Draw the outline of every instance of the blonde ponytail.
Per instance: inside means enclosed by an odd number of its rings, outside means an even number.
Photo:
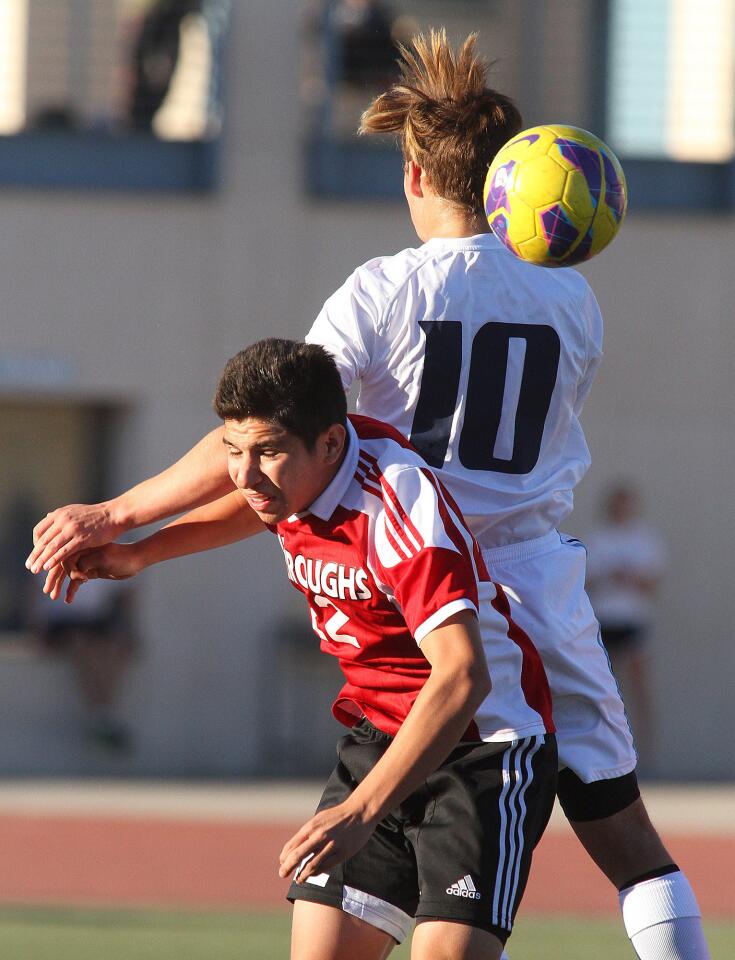
[[[476,52],[477,34],[470,34],[455,53],[443,28],[414,36],[409,47],[401,47],[401,80],[373,101],[362,117],[359,133],[394,133],[398,135],[405,158],[413,160],[424,169],[438,194],[476,213],[482,209],[482,191],[486,171],[500,147],[522,129],[522,118],[511,99],[487,86],[488,63]]]

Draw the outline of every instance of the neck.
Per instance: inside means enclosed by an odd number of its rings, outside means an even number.
[[[490,232],[489,224],[484,214],[469,214],[464,211],[459,211],[455,206],[440,205],[435,211],[434,216],[430,217],[427,224],[426,237],[421,239],[444,238],[448,239],[469,237]]]
[[[441,238],[448,239],[460,239],[490,232],[488,224],[474,223],[475,222],[453,227],[442,227],[431,231],[430,235],[427,239]]]

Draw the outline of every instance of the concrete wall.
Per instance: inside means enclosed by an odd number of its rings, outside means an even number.
[[[654,768],[665,775],[732,777],[735,767],[735,750],[726,733],[735,718],[731,693],[735,661],[732,648],[732,625],[735,608],[731,586],[733,503],[735,488],[733,357],[735,353],[735,278],[731,267],[735,253],[735,223],[731,217],[636,217],[634,212],[613,248],[586,269],[607,318],[605,360],[584,417],[593,456],[593,468],[578,492],[576,519],[582,533],[590,524],[596,499],[612,477],[627,476],[639,479],[649,515],[665,534],[671,554],[671,566],[664,585],[651,665],[658,717],[659,754]]]
[[[26,191],[1,194],[0,287],[3,291],[3,352],[31,349],[51,354],[71,372],[63,391],[82,398],[125,400],[130,410],[115,453],[114,491],[167,465],[215,422],[208,405],[222,361],[246,343],[268,334],[302,336],[322,302],[359,261],[415,242],[402,206],[316,202],[303,195],[300,145],[303,123],[297,95],[301,23],[290,0],[253,0],[237,6],[229,49],[228,110],[222,189],[214,196],[199,198]],[[652,516],[666,531],[673,556],[656,637],[655,686],[661,737],[655,769],[668,776],[732,777],[734,769],[731,698],[733,601],[729,583],[733,481],[733,321],[735,224],[731,218],[643,217],[633,210],[617,244],[586,269],[607,317],[606,362],[584,417],[596,463],[581,487],[574,530],[588,529],[599,492],[611,477],[626,474],[641,479]],[[274,664],[281,649],[274,634],[286,618],[303,615],[300,598],[286,582],[274,542],[262,541],[153,568],[137,584],[144,652],[129,681],[124,709],[134,722],[138,749],[116,771],[170,775],[256,773],[270,754],[276,716],[300,710],[298,684],[285,693]],[[9,656],[0,662],[0,771],[98,771],[110,764],[86,753],[71,733],[74,695],[69,678],[55,666]],[[318,675],[320,689],[337,683]]]

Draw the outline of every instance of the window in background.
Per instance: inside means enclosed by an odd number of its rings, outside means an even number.
[[[396,7],[382,0],[328,0],[316,4],[307,16],[307,49],[303,85],[303,99],[315,109],[312,119],[321,134],[340,140],[349,140],[355,135],[362,111],[371,100],[399,77],[396,61],[398,55],[397,44],[408,41],[416,26],[414,21],[398,12]]]
[[[27,0],[0,0],[0,134],[6,135],[16,133],[24,126],[26,113],[26,93],[25,88],[27,37]]]
[[[121,410],[115,407],[58,400],[38,401],[5,398],[0,401],[0,447],[3,451],[3,470],[0,476],[0,638],[4,640],[16,633],[29,630],[32,620],[32,606],[40,591],[41,582],[25,571],[24,561],[30,550],[32,527],[44,513],[62,503],[87,499],[91,502],[102,498],[107,487],[112,445],[119,429]]]
[[[221,60],[232,0],[0,0],[0,135],[0,183],[108,187],[204,187],[213,185],[212,147],[222,128]]]
[[[491,84],[515,97],[529,126],[550,121],[582,126],[606,138],[624,161],[632,209],[733,210],[735,201],[735,0],[549,0],[488,0],[480,4],[464,0],[443,4],[440,21],[455,41],[477,30],[482,52],[492,61]],[[350,199],[401,199],[402,181],[392,140],[355,136],[361,112],[389,80],[389,43],[408,38],[416,28],[424,30],[437,23],[434,0],[317,0],[306,33],[302,97],[306,106],[306,180],[312,195]],[[363,52],[372,44],[383,47],[370,53],[368,70]],[[362,25],[373,23],[367,35],[361,35]]]
[[[357,137],[361,114],[373,99],[399,77],[397,43],[408,43],[415,32],[442,24],[455,42],[478,30],[482,50],[495,64],[491,78],[497,86],[508,90],[507,73],[513,73],[518,58],[520,13],[517,0],[456,0],[442,5],[440,12],[431,0],[314,0],[305,18],[301,91],[306,127],[306,179],[312,195],[350,199],[401,199],[403,195],[400,159],[394,137]]]
[[[731,0],[613,0],[610,11],[608,98],[608,135],[612,144],[622,155],[696,162],[720,162],[732,160],[735,151],[733,128],[735,71],[735,3]]]
[[[306,176],[310,191],[317,196],[339,196],[349,199],[400,196],[401,181],[394,142],[388,138],[358,139],[356,133],[362,112],[373,98],[397,76],[397,43],[409,39],[412,29],[396,7],[385,0],[316,0],[308,10],[304,27],[305,37],[301,90],[306,120]]]

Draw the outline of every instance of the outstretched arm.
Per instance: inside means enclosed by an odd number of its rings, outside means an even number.
[[[33,573],[48,570],[79,551],[101,546],[115,540],[127,531],[162,519],[223,497],[233,486],[228,474],[226,452],[222,443],[223,428],[219,427],[208,434],[180,460],[159,474],[139,484],[114,499],[96,504],[72,504],[51,511],[33,530],[34,547],[25,564]]]
[[[191,511],[150,536],[133,544],[110,543],[100,548],[85,551],[62,564],[57,564],[49,572],[43,590],[53,599],[59,599],[67,574],[71,580],[64,601],[71,603],[79,587],[88,579],[126,579],[135,575],[150,565],[177,557],[220,547],[253,536],[266,528],[238,489],[222,498]]]

